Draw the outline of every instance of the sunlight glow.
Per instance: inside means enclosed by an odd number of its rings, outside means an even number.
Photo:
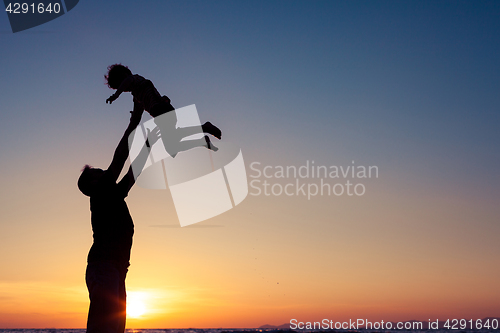
[[[132,318],[139,318],[147,312],[146,304],[147,294],[144,292],[140,292],[137,291],[133,292],[127,292],[127,317]]]

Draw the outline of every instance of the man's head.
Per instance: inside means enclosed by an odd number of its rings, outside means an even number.
[[[132,74],[128,67],[120,64],[115,64],[108,66],[108,73],[104,76],[107,84],[109,88],[116,89],[118,89],[123,80]]]
[[[100,179],[104,173],[103,169],[94,168],[89,165],[85,165],[80,176],[78,180],[78,187],[83,194],[90,197],[95,194],[95,187]]]

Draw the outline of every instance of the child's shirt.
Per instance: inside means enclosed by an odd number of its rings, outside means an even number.
[[[143,104],[145,110],[148,112],[152,109],[153,106],[161,102],[162,98],[161,96],[151,81],[139,75],[135,74],[127,77],[121,84],[114,95],[117,99],[122,92],[131,92],[134,98],[134,101]]]

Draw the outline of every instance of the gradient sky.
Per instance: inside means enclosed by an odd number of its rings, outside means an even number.
[[[148,309],[144,317],[128,320],[128,328],[248,327],[289,322],[292,317],[301,321],[358,319],[387,320],[474,318],[500,315],[499,209],[500,187],[500,1],[88,1],[82,0],[71,12],[43,25],[13,35],[6,14],[0,15],[0,167],[0,327],[85,327],[89,299],[84,280],[87,253],[92,243],[88,199],[77,190],[76,181],[84,163],[106,168],[128,121],[133,99],[126,93],[111,106],[104,103],[112,92],[103,83],[107,65],[120,62],[153,81],[160,92],[169,96],[175,108],[195,104],[203,121],[210,120],[223,130],[223,139],[241,146],[249,175],[254,175],[249,164],[300,166],[313,159],[316,165],[377,165],[380,178],[363,180],[367,192],[361,197],[250,196],[232,211],[190,227],[180,228],[169,192],[133,188],[127,200],[136,228],[127,285],[130,293],[143,292]]]

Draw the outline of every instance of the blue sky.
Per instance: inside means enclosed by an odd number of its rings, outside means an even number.
[[[198,107],[220,117],[219,123],[237,114],[240,122],[249,121],[259,127],[268,126],[267,133],[283,131],[297,133],[289,139],[304,143],[306,151],[325,140],[336,142],[365,154],[387,156],[410,151],[419,159],[438,158],[445,149],[459,172],[470,175],[469,169],[489,165],[491,173],[498,165],[497,143],[498,105],[499,39],[498,2],[294,2],[159,2],[94,3],[82,1],[75,12],[23,33],[10,34],[6,14],[2,19],[2,76],[10,78],[3,81],[4,105],[12,111],[2,113],[2,124],[11,129],[21,125],[15,121],[26,118],[62,123],[67,129],[80,122],[120,119],[117,110],[101,103],[111,92],[101,85],[106,66],[115,62],[121,62],[154,81],[161,92],[170,96],[175,107],[195,103]],[[5,144],[14,133],[2,130]],[[242,107],[230,117],[223,113]],[[12,120],[16,126],[7,126]]]

